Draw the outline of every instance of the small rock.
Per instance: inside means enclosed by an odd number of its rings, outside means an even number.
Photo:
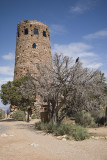
[[[1,137],[7,137],[9,135],[5,134],[2,134]]]
[[[13,137],[15,135],[11,134],[7,136]]]
[[[105,139],[107,139],[107,136],[105,136]]]
[[[58,141],[59,140],[62,140],[63,137],[61,136],[57,136]]]
[[[66,141],[66,138],[61,139],[64,141]]]
[[[68,136],[66,135],[61,136],[64,138],[65,138]]]
[[[93,139],[96,137],[92,136],[90,137]]]
[[[101,138],[97,137],[94,137],[95,140],[99,140]]]
[[[32,143],[33,144],[29,144],[34,147],[38,147],[38,144]]]
[[[105,139],[105,137],[104,136],[100,136],[100,139]]]

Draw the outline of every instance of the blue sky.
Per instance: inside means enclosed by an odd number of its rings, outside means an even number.
[[[107,75],[107,17],[107,0],[0,0],[0,86],[8,81],[13,79],[14,63],[15,52],[16,44],[16,39],[17,23],[23,20],[37,20],[45,23],[49,26],[51,41],[52,55],[54,52],[61,53],[68,56],[73,57],[74,61],[79,55],[81,61],[82,61],[84,66],[95,69],[99,69]],[[0,108],[4,106],[2,104],[0,101]]]

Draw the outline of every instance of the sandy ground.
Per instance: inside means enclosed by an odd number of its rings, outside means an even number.
[[[76,142],[78,141],[67,141],[59,140],[55,137],[49,134],[49,135],[39,131],[35,131],[32,127],[35,122],[35,120],[29,123],[18,121],[9,120],[5,120],[0,122],[0,160],[107,160],[107,139],[100,139],[96,140],[92,139]],[[89,131],[92,135],[96,135],[107,136],[107,128],[99,128],[97,129],[90,129]]]

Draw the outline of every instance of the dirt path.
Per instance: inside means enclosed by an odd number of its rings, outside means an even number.
[[[58,140],[54,137],[51,135],[47,135],[42,132],[36,131],[34,131],[31,127],[34,122],[35,121],[33,121],[28,124],[26,122],[16,121],[2,121],[4,122],[0,122],[0,130],[2,130],[2,132],[0,132],[0,160],[74,160],[107,160],[107,140],[102,139],[98,140],[91,139],[83,141],[78,142],[74,141],[68,141]],[[100,129],[102,133],[104,130],[104,134],[107,135],[107,128]],[[94,134],[95,130],[96,129],[91,129],[91,133],[93,132]],[[97,130],[96,132],[100,133],[101,132]],[[5,129],[2,128],[4,127]]]

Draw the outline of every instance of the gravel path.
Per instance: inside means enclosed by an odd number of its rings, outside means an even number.
[[[9,121],[11,122],[0,122],[0,125],[3,131],[0,135],[0,160],[30,160],[74,160],[107,160],[107,140],[101,139],[97,140],[91,139],[83,141],[78,142],[76,141],[67,141],[59,140],[55,137],[50,134],[49,135],[42,133],[44,132],[35,131],[32,129],[32,125],[35,121],[30,122],[30,123],[14,121]],[[104,128],[100,130],[105,133],[107,136],[107,128]],[[5,130],[5,127],[7,127],[10,129]],[[100,133],[99,128],[96,132]],[[5,136],[1,136],[4,134],[1,134],[5,132]]]
[[[0,124],[0,134],[3,133],[5,133],[9,128],[9,127],[3,124]]]

